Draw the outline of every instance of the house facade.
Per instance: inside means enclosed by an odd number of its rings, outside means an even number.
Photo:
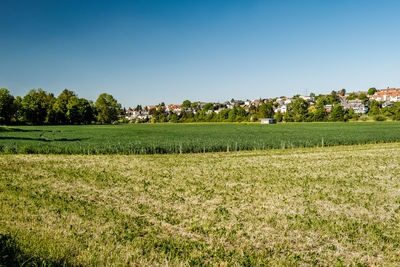
[[[386,89],[379,89],[375,94],[370,96],[370,99],[373,100],[379,101],[383,101],[400,102],[400,89],[398,88],[388,88]]]
[[[362,100],[343,100],[341,103],[344,109],[353,109],[355,114],[364,114],[368,112],[368,106],[364,105]]]

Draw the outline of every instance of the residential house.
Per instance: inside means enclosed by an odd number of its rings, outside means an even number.
[[[285,105],[287,105],[293,102],[294,102],[294,100],[289,98],[286,98],[284,102]]]
[[[221,112],[223,110],[225,110],[225,108],[220,108],[214,111],[216,114],[217,114]]]
[[[394,105],[389,101],[384,102],[382,104],[382,108],[388,107],[392,107]]]
[[[208,103],[206,102],[200,102],[198,103],[200,108],[202,108]]]
[[[386,89],[380,89],[373,95],[372,95],[368,97],[372,100],[381,101],[385,101],[400,102],[400,89],[398,88],[388,88]]]
[[[276,102],[280,105],[283,105],[285,103],[285,99],[279,98],[278,98],[274,101]]]
[[[130,120],[143,119],[148,119],[153,117],[154,116],[150,115],[147,109],[138,110],[134,110],[130,108],[129,107],[126,113],[126,118]]]
[[[364,114],[368,112],[368,106],[364,105],[362,100],[345,100],[341,102],[341,106],[342,105],[344,109],[353,109],[354,111],[354,113],[360,114]]]
[[[332,109],[333,105],[329,104],[331,105],[324,105],[324,108],[326,112],[330,113]]]
[[[299,98],[301,98],[307,101],[314,101],[314,98],[310,96],[299,96]]]
[[[168,105],[165,110],[166,110],[166,112],[170,113],[174,113],[180,115],[182,107],[184,106],[180,105]]]
[[[257,107],[258,106],[262,103],[262,100],[258,99],[256,99],[252,101],[251,104]]]
[[[276,108],[274,110],[275,113],[279,112],[282,113],[286,113],[287,111],[287,105],[281,105]]]

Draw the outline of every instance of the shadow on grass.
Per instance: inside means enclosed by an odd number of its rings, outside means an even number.
[[[4,235],[0,234],[0,266],[73,266],[64,261],[60,262],[55,262],[40,258],[36,256],[28,255],[22,251],[20,249],[13,238],[9,235]]]
[[[81,141],[90,138],[70,138],[72,139],[65,138],[51,139],[39,138],[21,137],[0,137],[0,140],[18,140],[33,141],[50,142],[58,141],[63,142],[68,142]]]
[[[31,129],[26,129],[14,128],[4,127],[0,127],[0,132],[52,132],[51,130],[47,130]]]

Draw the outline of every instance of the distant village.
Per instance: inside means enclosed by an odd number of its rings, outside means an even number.
[[[358,117],[369,112],[371,104],[376,106],[380,109],[392,107],[394,102],[400,102],[400,88],[393,88],[379,89],[371,88],[367,91],[346,93],[345,89],[338,91],[334,91],[330,94],[322,94],[318,95],[313,94],[307,95],[298,95],[291,97],[282,97],[248,100],[237,100],[233,99],[222,103],[214,102],[203,102],[199,101],[191,103],[188,99],[181,104],[174,104],[166,105],[163,103],[156,105],[143,106],[138,105],[135,109],[130,107],[125,111],[125,118],[130,121],[142,122],[146,122],[161,114],[166,117],[166,121],[171,121],[173,115],[175,120],[179,120],[183,117],[187,118],[191,116],[195,118],[197,113],[201,112],[202,117],[208,117],[208,122],[213,120],[209,118],[222,113],[226,113],[225,119],[229,121],[229,111],[235,110],[236,115],[242,111],[242,116],[251,115],[248,121],[255,121],[259,120],[263,117],[278,117],[279,121],[285,120],[284,116],[292,110],[296,108],[295,102],[297,102],[310,113],[315,112],[317,109],[325,111],[325,119],[329,119],[330,115],[335,107],[341,107],[343,114],[348,113],[353,117]],[[259,108],[264,104],[269,111],[260,114]],[[306,120],[304,118],[300,121]]]

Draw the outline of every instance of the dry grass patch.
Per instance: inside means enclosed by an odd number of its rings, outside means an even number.
[[[141,264],[164,265],[230,264],[240,265],[285,264],[320,264],[325,265],[359,263],[367,265],[396,265],[400,264],[400,157],[400,143],[388,144],[246,152],[171,155],[124,156],[44,155],[2,155],[0,163],[0,233],[15,241],[21,259],[32,256],[31,260],[78,265],[118,265]]]

